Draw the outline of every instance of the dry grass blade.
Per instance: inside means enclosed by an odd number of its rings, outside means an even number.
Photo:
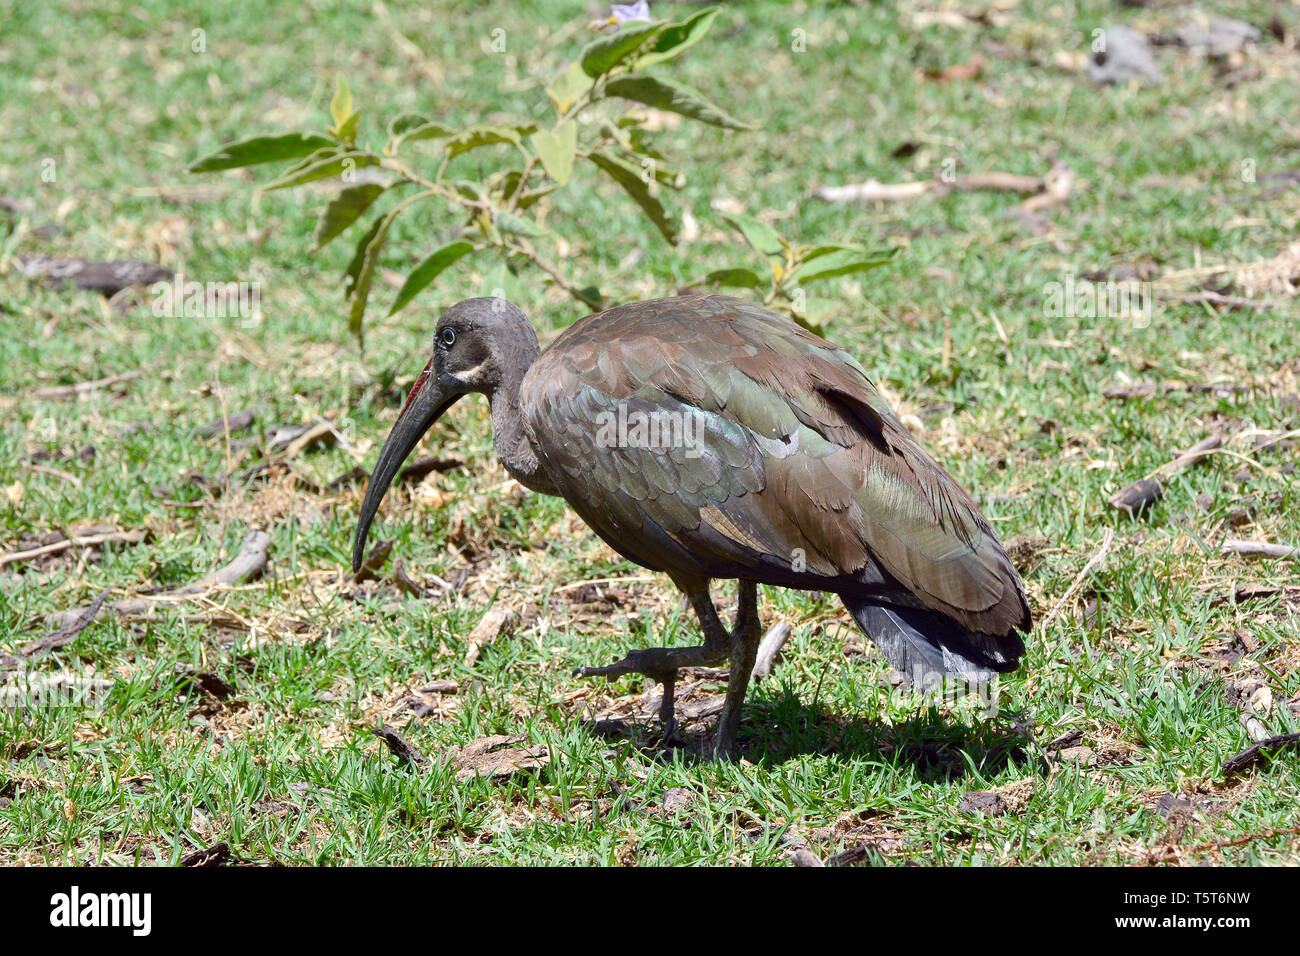
[[[1068,602],[1091,575],[1105,560],[1110,551],[1115,531],[1111,528],[1107,528],[1100,546],[1078,574],[1066,591],[1042,620],[1041,629],[1046,631],[1062,611]]]

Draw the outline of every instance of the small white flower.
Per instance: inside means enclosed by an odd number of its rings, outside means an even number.
[[[629,4],[613,4],[612,9],[612,17],[620,26],[628,22],[640,21],[651,22],[652,18],[649,9],[648,0],[638,0],[638,2]]]

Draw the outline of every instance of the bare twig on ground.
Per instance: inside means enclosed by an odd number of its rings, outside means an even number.
[[[257,530],[248,533],[236,557],[225,566],[188,585],[156,594],[120,600],[106,606],[109,611],[128,616],[153,614],[157,607],[204,597],[217,588],[241,583],[257,575],[266,565],[271,538],[264,532]],[[67,623],[74,620],[87,609],[79,608],[52,615],[51,621]]]
[[[143,530],[125,532],[105,532],[82,536],[70,534],[62,540],[27,550],[0,554],[0,567],[13,563],[23,562],[76,547],[92,547],[110,543],[139,543],[145,539],[147,532]]]
[[[1114,508],[1135,516],[1162,497],[1163,489],[1157,476],[1173,474],[1206,460],[1211,454],[1223,445],[1222,436],[1210,435],[1186,451],[1178,454],[1172,460],[1148,475],[1132,483],[1111,496],[1107,502]]]
[[[1228,539],[1223,542],[1220,548],[1220,553],[1276,558],[1287,558],[1300,557],[1300,547],[1290,546],[1257,541],[1238,539]]]
[[[1205,303],[1224,306],[1230,308],[1244,308],[1256,310],[1272,308],[1274,303],[1237,296],[1227,295],[1210,290],[1195,293],[1161,294],[1161,298],[1190,304]]]
[[[220,417],[206,423],[195,430],[195,436],[204,439],[213,438],[228,433],[236,433],[252,425],[255,420],[255,413],[249,408],[232,415],[228,418]]]
[[[106,377],[101,379],[77,383],[72,385],[47,387],[38,389],[36,393],[37,397],[49,399],[63,399],[79,396],[103,388],[140,378],[144,373],[140,371],[132,371]]]
[[[754,679],[761,680],[770,674],[776,658],[791,635],[791,626],[784,621],[773,626],[766,634],[760,643],[752,673]]]
[[[69,622],[48,635],[22,648],[19,652],[22,657],[32,659],[64,646],[72,641],[97,618],[101,611],[109,593],[106,589],[100,593],[91,604],[84,608]]]
[[[473,666],[480,654],[483,647],[493,642],[506,627],[511,618],[517,613],[512,609],[503,605],[496,605],[488,611],[470,633],[467,643],[467,648],[463,663],[467,667]]]
[[[840,186],[821,186],[813,189],[812,196],[830,202],[891,202],[911,200],[927,194],[941,196],[954,191],[997,191],[1018,193],[1029,197],[1020,208],[1026,212],[1039,212],[1067,202],[1073,187],[1073,174],[1063,163],[1055,162],[1049,174],[1039,177],[997,171],[960,176],[947,180],[941,178],[885,184],[871,178],[863,183]]]
[[[1222,772],[1224,778],[1235,776],[1265,758],[1270,758],[1280,751],[1288,749],[1300,749],[1300,733],[1290,733],[1267,738],[1238,753],[1224,762]]]
[[[395,731],[383,725],[378,725],[372,728],[372,732],[384,742],[390,751],[404,763],[416,767],[423,767],[428,765],[429,761],[427,757]]]
[[[374,545],[358,570],[352,577],[353,583],[360,583],[376,577],[376,573],[387,559],[392,550],[395,539],[382,539]]]
[[[232,853],[229,844],[225,842],[220,842],[209,847],[195,851],[185,856],[178,862],[181,867],[214,867],[224,865],[231,857]]]

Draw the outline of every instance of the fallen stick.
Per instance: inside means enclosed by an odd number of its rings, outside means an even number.
[[[396,732],[383,725],[377,725],[371,728],[374,735],[380,738],[387,746],[389,750],[403,762],[411,766],[420,767],[428,765],[429,761],[427,757]]]
[[[52,467],[39,464],[30,464],[28,467],[33,471],[38,473],[47,474],[68,482],[78,488],[82,487],[82,483],[80,479],[70,473],[63,470]]]
[[[282,457],[286,459],[294,458],[309,447],[324,442],[332,445],[338,436],[332,425],[325,422],[320,422],[313,425],[289,442],[283,450]]]
[[[1258,310],[1268,309],[1274,305],[1269,302],[1228,295],[1209,290],[1197,293],[1169,294],[1161,294],[1159,298],[1191,304],[1204,303],[1222,305],[1229,308],[1240,308]]]
[[[1142,477],[1114,494],[1108,499],[1108,503],[1114,508],[1135,516],[1160,499],[1163,495],[1163,488],[1157,480]]]
[[[1170,475],[1186,469],[1207,459],[1211,453],[1222,446],[1223,440],[1219,435],[1211,435],[1185,451],[1178,454],[1170,461],[1151,474],[1134,482],[1113,494],[1107,501],[1111,506],[1127,513],[1132,517],[1137,515],[1162,497],[1164,489],[1157,477],[1160,473]]]
[[[23,551],[10,552],[0,555],[0,567],[13,563],[27,561],[49,554],[57,553],[75,547],[91,547],[109,543],[138,543],[146,537],[147,532],[140,530],[125,532],[108,532],[89,535],[83,537],[72,534],[60,541]]]
[[[188,585],[153,595],[124,599],[107,605],[107,609],[120,615],[151,615],[159,605],[182,602],[204,596],[217,587],[239,584],[261,572],[266,565],[270,543],[270,535],[256,529],[247,535],[234,559],[225,566]],[[79,608],[52,615],[50,621],[66,623],[73,621],[87,609]]]
[[[161,281],[173,279],[173,273],[155,264],[135,260],[113,261],[93,261],[77,258],[64,258],[45,256],[15,256],[13,262],[27,278],[41,281],[49,287],[59,289],[71,285],[79,289],[97,291],[109,297],[131,286],[148,286]]]
[[[18,653],[24,658],[31,660],[48,652],[63,647],[74,639],[99,616],[109,593],[106,589],[100,593],[91,604],[83,609],[73,620],[42,638],[22,648]]]
[[[1300,732],[1271,737],[1261,741],[1235,755],[1224,762],[1222,772],[1224,779],[1238,774],[1266,757],[1270,758],[1281,750],[1300,748]]]
[[[82,382],[71,385],[46,387],[37,390],[36,395],[41,398],[61,399],[78,396],[99,389],[139,378],[144,374],[140,370],[105,377],[101,379]]]
[[[417,459],[404,467],[401,471],[398,478],[399,483],[413,483],[418,482],[433,471],[442,472],[461,467],[465,464],[463,459],[456,457],[441,458],[432,456],[425,456]]]
[[[1072,172],[1065,164],[1058,161],[1054,164],[1048,174],[1043,177],[1041,191],[1027,199],[1019,207],[1018,212],[1024,214],[1035,214],[1067,203],[1073,190],[1074,177]]]
[[[195,436],[204,439],[214,438],[228,432],[233,434],[247,428],[252,425],[255,419],[255,413],[250,409],[246,409],[228,417],[220,417],[212,420],[198,427],[195,431]]]
[[[361,566],[352,576],[353,583],[361,583],[367,580],[375,578],[377,571],[387,559],[392,550],[395,540],[391,538],[382,540],[375,544],[363,562]]]
[[[1231,554],[1277,558],[1285,558],[1300,557],[1300,547],[1248,540],[1238,539],[1229,539],[1224,541],[1220,548],[1220,554]]]
[[[401,560],[394,560],[393,577],[394,583],[403,591],[418,599],[429,597],[430,592],[412,578],[405,568]],[[445,589],[450,589],[450,584],[439,579],[440,586],[445,585]]]
[[[195,851],[183,857],[179,862],[180,867],[215,867],[224,865],[231,857],[231,849],[228,843],[220,842],[212,846]]]
[[[792,629],[788,623],[782,622],[773,626],[766,634],[760,643],[752,673],[752,677],[757,680],[761,680],[770,674],[776,658],[791,635]]]
[[[872,178],[857,184],[816,187],[812,193],[813,197],[832,202],[906,201],[926,194],[943,195],[955,191],[987,191],[1012,192],[1032,197],[1024,204],[1031,212],[1062,203],[1069,198],[1073,177],[1067,167],[1059,163],[1045,176],[1032,176],[998,171],[958,176],[948,181],[939,178],[886,184]],[[1038,202],[1030,204],[1036,196]]]
[[[872,179],[862,183],[839,186],[823,186],[814,188],[812,196],[830,202],[849,202],[898,201],[916,198],[932,191],[937,181],[932,180],[887,184]]]
[[[1258,840],[1272,839],[1279,836],[1296,834],[1300,832],[1300,826],[1294,826],[1283,829],[1272,829],[1257,833],[1248,834],[1240,837],[1225,841],[1204,843],[1190,848],[1189,852],[1193,853],[1239,846]]]
[[[502,605],[497,605],[489,610],[473,629],[469,635],[466,652],[463,663],[465,667],[472,667],[477,660],[483,647],[493,642],[505,628],[509,620],[516,612],[512,609]]]
[[[1222,438],[1217,435],[1211,435],[1196,444],[1186,451],[1179,454],[1164,468],[1169,473],[1175,473],[1207,459],[1212,451],[1221,447],[1223,443]]]

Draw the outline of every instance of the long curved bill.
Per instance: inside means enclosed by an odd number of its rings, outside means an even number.
[[[364,559],[364,551],[367,533],[380,504],[402,464],[427,430],[462,396],[458,394],[446,395],[430,374],[432,359],[416,382],[380,453],[366,491],[354,540],[352,566],[354,573],[359,570]]]

